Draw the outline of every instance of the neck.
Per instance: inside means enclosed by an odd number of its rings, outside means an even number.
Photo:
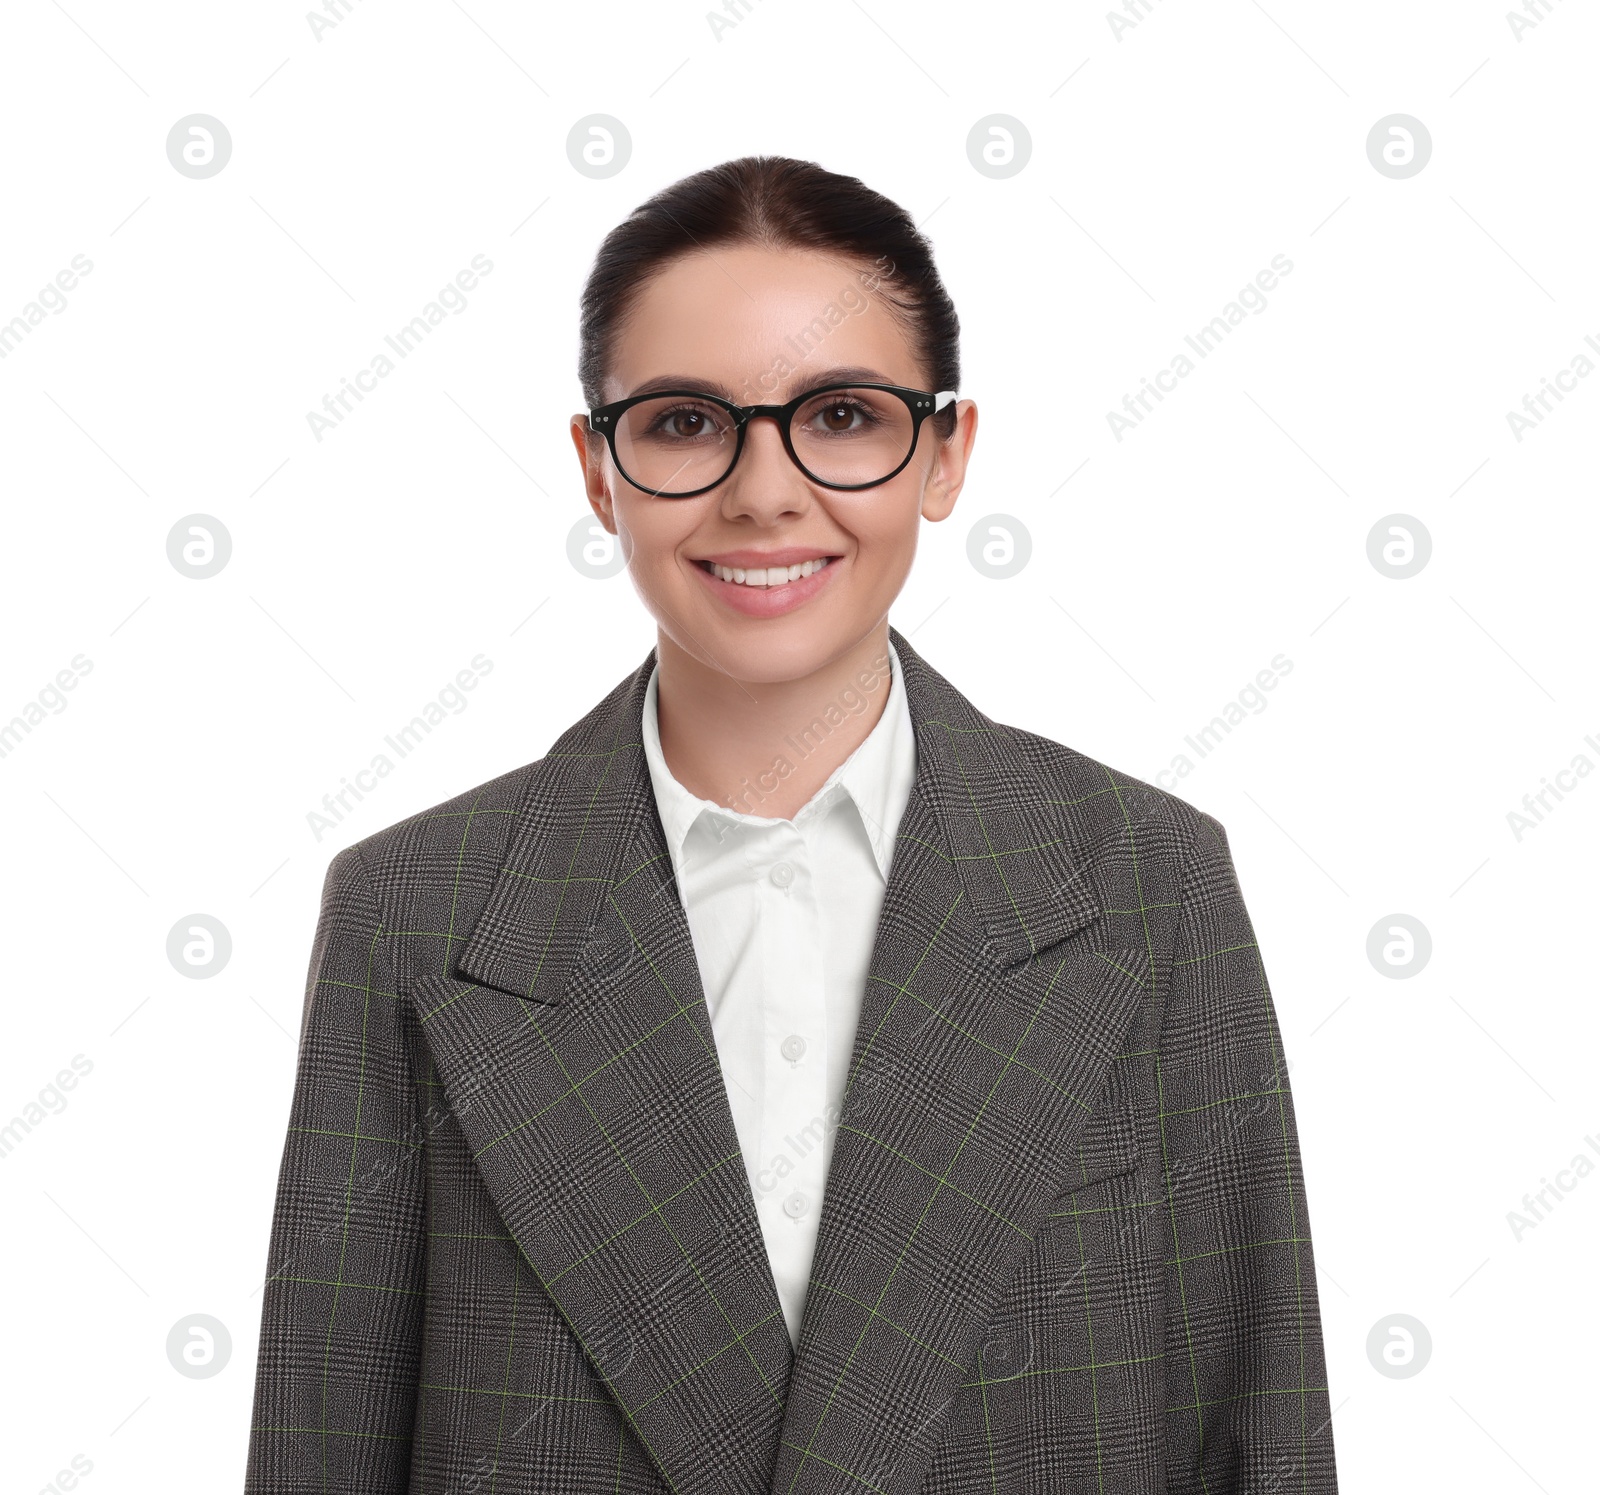
[[[751,682],[712,668],[660,633],[657,640],[657,712],[662,754],[674,778],[694,795],[748,814],[773,818],[791,818],[875,728],[887,703],[892,676],[886,618],[862,639],[810,674],[790,680]]]

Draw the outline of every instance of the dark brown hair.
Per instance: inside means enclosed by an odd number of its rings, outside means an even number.
[[[931,246],[902,207],[852,177],[827,171],[816,163],[778,156],[746,156],[694,173],[657,192],[608,233],[600,247],[581,297],[579,376],[584,398],[591,408],[603,403],[602,386],[616,338],[645,282],[675,258],[700,248],[737,243],[828,252],[873,267],[868,283],[906,331],[936,390],[959,390],[959,324],[955,309],[934,265]],[[931,418],[939,437],[949,437],[955,426],[953,403]]]

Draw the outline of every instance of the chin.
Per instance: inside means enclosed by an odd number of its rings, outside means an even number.
[[[871,625],[854,628],[836,617],[826,618],[815,614],[776,619],[708,619],[688,609],[676,615],[688,621],[692,636],[686,638],[670,627],[666,630],[678,645],[708,668],[750,684],[777,684],[803,679],[823,669],[858,641]]]
[[[819,627],[815,621],[797,619],[739,624],[723,631],[724,642],[714,666],[737,679],[755,683],[781,683],[805,678],[822,669],[855,639],[838,627]]]

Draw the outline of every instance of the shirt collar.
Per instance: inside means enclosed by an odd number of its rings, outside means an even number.
[[[866,738],[794,816],[794,824],[802,826],[842,796],[855,806],[872,847],[881,875],[887,880],[897,828],[914,782],[916,769],[915,738],[898,655],[891,641],[887,647],[891,662],[889,696],[880,718]],[[688,833],[703,814],[718,816],[735,825],[770,826],[774,818],[747,814],[692,794],[675,779],[666,765],[660,744],[657,709],[659,665],[653,666],[640,716],[643,744],[659,815],[676,872],[681,876],[683,850]]]

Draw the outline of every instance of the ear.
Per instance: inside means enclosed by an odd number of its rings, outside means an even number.
[[[935,522],[945,519],[951,512],[964,484],[968,462],[976,435],[978,414],[975,402],[969,399],[957,401],[955,426],[949,438],[939,439],[931,429],[931,421],[924,425],[925,436],[936,437],[928,450],[921,510],[924,517]]]
[[[587,415],[580,413],[571,417],[570,432],[584,476],[585,492],[593,510],[606,530],[614,536],[619,532],[612,511],[612,499],[606,479],[606,460],[607,450],[604,438],[590,428]]]

